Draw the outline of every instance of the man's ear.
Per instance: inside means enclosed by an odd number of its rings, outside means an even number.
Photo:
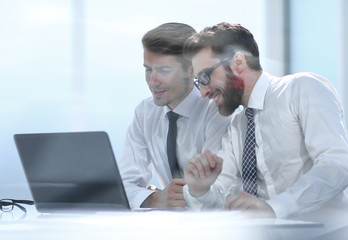
[[[231,67],[233,71],[234,71],[238,74],[242,73],[247,65],[245,57],[243,53],[241,52],[236,52],[234,55],[231,63],[232,65]]]
[[[188,71],[190,79],[193,79],[194,77],[193,67],[191,64],[188,69]]]

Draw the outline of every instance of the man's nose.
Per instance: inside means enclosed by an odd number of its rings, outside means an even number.
[[[209,97],[210,94],[212,90],[211,89],[209,85],[204,85],[200,84],[200,91],[201,95],[203,98],[208,97]]]
[[[154,86],[155,86],[159,85],[158,76],[158,75],[156,71],[152,71],[149,77],[149,85]]]

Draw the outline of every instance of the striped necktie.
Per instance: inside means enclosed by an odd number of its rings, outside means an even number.
[[[247,108],[245,113],[247,120],[247,126],[246,137],[243,151],[242,168],[243,190],[248,193],[257,196],[257,177],[256,162],[255,139],[255,130],[253,116],[253,108]]]

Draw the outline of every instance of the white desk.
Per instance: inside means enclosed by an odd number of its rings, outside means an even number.
[[[324,228],[324,224],[313,222],[275,219],[246,219],[237,213],[224,211],[216,212],[175,212],[165,211],[131,212],[101,213],[88,215],[61,215],[58,217],[49,217],[38,214],[35,210],[30,208],[27,217],[21,221],[0,220],[0,240],[10,240],[27,239],[39,240],[43,239],[48,240],[87,239],[101,239],[105,240],[112,239],[142,240],[153,239],[173,240],[182,239],[217,240],[230,239],[237,240],[241,239],[246,240],[280,240],[284,239],[299,240],[307,240],[318,235]]]

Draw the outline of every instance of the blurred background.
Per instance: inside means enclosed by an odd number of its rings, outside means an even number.
[[[0,0],[0,173],[0,198],[31,198],[12,136],[17,133],[81,131],[106,131],[110,137],[116,158],[120,158],[126,130],[132,119],[135,106],[144,98],[151,96],[144,79],[142,36],[149,30],[165,22],[181,22],[189,24],[198,31],[223,21],[241,24],[252,32],[259,45],[262,66],[265,71],[278,76],[301,71],[315,72],[327,78],[333,83],[342,99],[344,107],[348,113],[348,82],[348,62],[346,58],[348,51],[348,1],[341,0],[165,0],[34,0]]]

